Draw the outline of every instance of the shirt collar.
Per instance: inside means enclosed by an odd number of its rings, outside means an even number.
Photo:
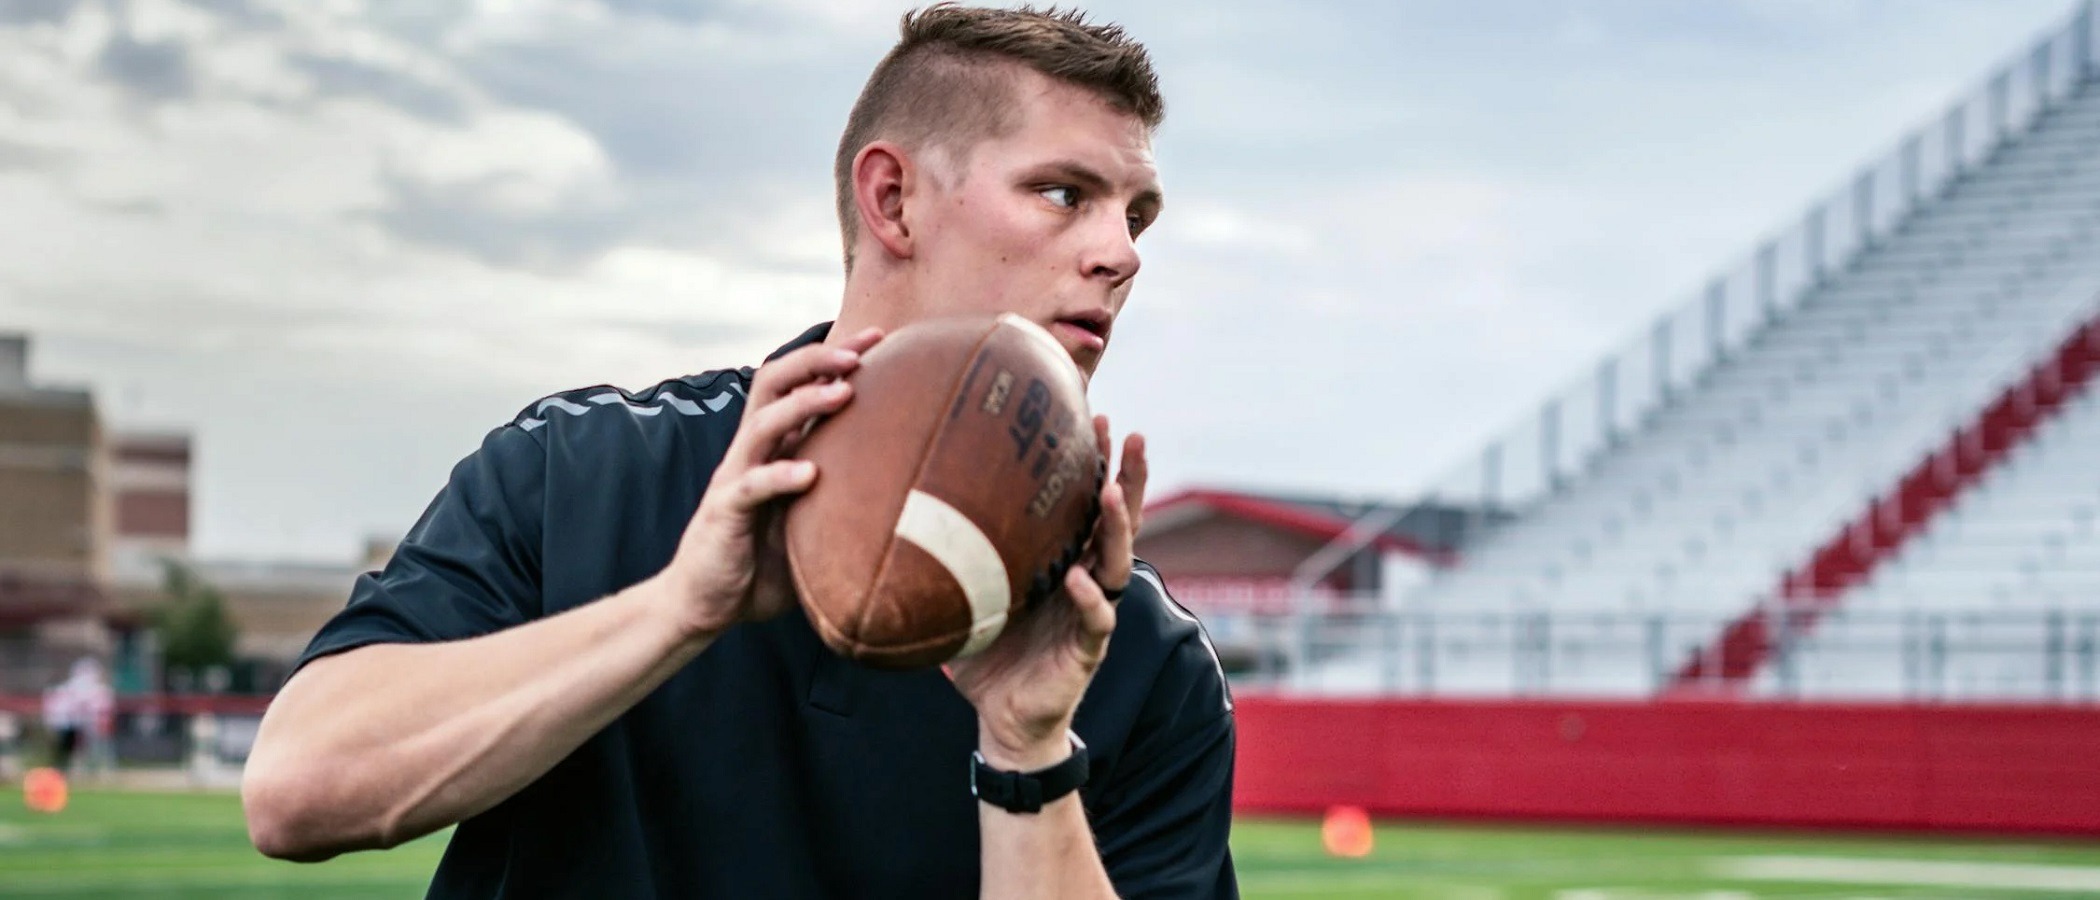
[[[765,362],[769,363],[793,351],[809,345],[822,342],[826,339],[834,323],[827,321],[810,327],[798,336],[766,357]]]

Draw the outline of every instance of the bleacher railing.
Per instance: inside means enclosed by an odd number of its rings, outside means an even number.
[[[1553,393],[1533,412],[1496,434],[1477,455],[1429,480],[1419,499],[1475,510],[1465,534],[1469,540],[1572,483],[1596,460],[1643,427],[1715,366],[1749,343],[1774,319],[1800,306],[1817,288],[1903,226],[1915,212],[1939,198],[2092,77],[2095,21],[2090,0],[2063,22],[1996,67],[1941,114],[1912,130],[1887,152],[1817,199],[1807,210],[1570,383]]]
[[[1533,612],[1474,613],[1383,609],[1367,597],[1357,613],[1204,613],[1204,622],[1237,687],[1320,695],[1436,696],[1647,696],[1686,691],[1761,699],[2018,702],[2100,704],[2100,608],[2057,608],[1849,612],[1842,623],[1815,624],[1767,604],[1775,647],[1761,674],[1748,684],[1672,684],[1672,678],[1728,620],[1717,615]]]

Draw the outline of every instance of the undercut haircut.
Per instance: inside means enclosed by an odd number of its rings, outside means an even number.
[[[1017,66],[1024,66],[1056,81],[1086,89],[1155,130],[1165,116],[1164,102],[1146,49],[1115,24],[1092,25],[1079,10],[977,8],[944,2],[903,14],[899,42],[877,65],[851,111],[835,157],[835,190],[847,271],[852,270],[859,215],[853,187],[853,164],[860,151],[873,141],[888,140],[915,152],[934,146],[945,148],[959,167],[977,143],[1009,133],[1020,124],[1016,115]]]

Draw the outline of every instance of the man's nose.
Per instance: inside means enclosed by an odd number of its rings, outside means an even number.
[[[1103,222],[1091,229],[1083,267],[1087,277],[1107,279],[1113,286],[1120,286],[1134,277],[1141,265],[1141,258],[1127,223],[1119,217],[1104,217]]]

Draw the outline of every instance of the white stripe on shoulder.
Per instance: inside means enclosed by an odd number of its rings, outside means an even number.
[[[703,410],[696,404],[689,400],[672,395],[667,392],[660,396],[660,401],[679,413],[686,416],[698,416],[704,414]]]
[[[552,396],[544,399],[537,404],[535,411],[543,416],[551,409],[556,409],[574,416],[581,416],[588,412],[590,408],[572,402],[560,396]]]
[[[637,415],[652,416],[660,414],[664,408],[660,406],[648,406],[636,404],[626,399],[624,395],[615,391],[610,391],[590,396],[587,401],[597,405],[606,406],[617,404],[621,405],[629,411]]]
[[[1200,642],[1209,655],[1219,679],[1220,690],[1223,697],[1225,711],[1232,712],[1234,705],[1219,655],[1201,622],[1172,598],[1162,580],[1151,572],[1144,569],[1133,567],[1132,574],[1143,578],[1156,589],[1167,612],[1171,615],[1195,625]]]
[[[654,417],[669,409],[681,416],[694,417],[722,411],[743,394],[741,385],[732,379],[727,387],[697,401],[673,393],[669,383],[658,387],[655,396],[648,403],[636,403],[620,390],[606,390],[583,398],[589,405],[579,404],[559,395],[546,398],[536,404],[531,415],[521,418],[516,425],[529,432],[546,425],[551,410],[578,417],[584,416],[596,408],[617,406],[636,416]]]

